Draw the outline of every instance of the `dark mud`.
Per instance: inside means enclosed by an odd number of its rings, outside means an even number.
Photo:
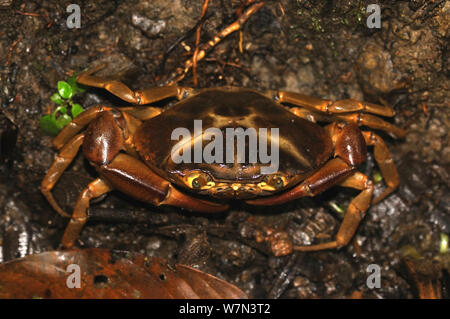
[[[245,24],[242,34],[234,33],[225,39],[198,64],[198,87],[231,85],[250,87],[263,90],[281,88],[330,99],[354,98],[377,103],[385,101],[395,108],[397,115],[391,122],[408,130],[405,140],[394,140],[383,134],[399,170],[401,181],[398,191],[369,210],[356,235],[355,242],[340,250],[295,254],[283,257],[272,257],[268,246],[255,241],[256,225],[247,220],[252,215],[259,225],[283,229],[291,235],[295,244],[308,244],[334,235],[342,217],[329,203],[345,206],[356,192],[335,188],[315,198],[296,201],[281,207],[258,210],[235,204],[230,212],[211,217],[191,214],[172,208],[157,209],[137,202],[118,193],[112,193],[91,208],[91,219],[82,232],[79,243],[83,247],[100,247],[134,251],[192,265],[235,284],[253,297],[313,298],[317,297],[414,298],[419,294],[404,265],[403,258],[428,259],[438,266],[431,275],[442,284],[444,297],[448,297],[449,252],[440,252],[442,234],[450,235],[449,166],[450,162],[449,125],[449,37],[450,1],[380,1],[382,29],[369,29],[366,25],[366,6],[375,1],[269,1]],[[50,138],[39,131],[39,119],[55,107],[49,99],[55,91],[57,81],[102,62],[110,63],[103,73],[119,78],[135,89],[165,84],[190,56],[195,46],[195,35],[188,32],[197,24],[203,1],[175,0],[169,6],[166,1],[136,1],[80,1],[82,12],[82,28],[78,30],[66,28],[66,6],[73,1],[0,1],[0,131],[1,137],[0,174],[0,262],[35,253],[57,249],[67,221],[55,213],[40,194],[39,184],[55,155]],[[69,211],[81,190],[96,174],[79,155],[54,191],[56,197]],[[234,20],[241,2],[212,0],[208,10],[201,37],[202,44]],[[101,102],[109,105],[125,105],[102,90],[91,89],[76,98],[85,107]],[[381,266],[381,288],[369,289],[366,285],[368,264]],[[360,169],[372,176],[378,170],[371,159]],[[193,86],[193,77],[190,71],[179,85]],[[169,53],[169,48],[183,36],[184,40]],[[383,189],[383,183],[377,183],[377,193]]]

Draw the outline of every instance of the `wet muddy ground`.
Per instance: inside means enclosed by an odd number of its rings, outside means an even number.
[[[385,102],[393,106],[397,115],[391,122],[408,130],[405,140],[395,140],[382,133],[398,167],[401,181],[398,191],[370,209],[358,230],[353,243],[339,250],[295,254],[275,258],[266,245],[255,240],[258,226],[286,230],[296,245],[307,245],[332,237],[343,218],[334,205],[345,207],[356,192],[337,187],[314,198],[298,200],[280,207],[253,208],[234,202],[230,211],[216,216],[193,214],[172,208],[153,208],[115,192],[90,207],[91,218],[82,232],[79,242],[80,247],[98,247],[134,251],[193,266],[237,285],[252,297],[269,298],[411,298],[418,297],[417,285],[404,260],[411,260],[420,270],[422,280],[429,279],[441,286],[443,296],[448,298],[450,255],[444,239],[450,234],[449,166],[450,160],[449,128],[450,124],[449,63],[448,47],[449,39],[450,1],[381,1],[381,28],[369,29],[366,24],[366,7],[375,1],[334,1],[283,0],[269,1],[249,19],[240,32],[233,33],[207,54],[197,67],[198,87],[233,85],[261,89],[284,89],[329,99],[353,98],[378,103]],[[195,32],[191,32],[200,17],[203,0],[145,1],[80,1],[82,29],[68,29],[66,7],[74,1],[4,1],[0,3],[0,127],[1,140],[0,187],[0,262],[40,252],[57,249],[67,221],[54,212],[40,193],[39,186],[55,155],[50,138],[39,130],[39,119],[56,107],[50,100],[58,81],[99,63],[108,62],[108,67],[101,72],[122,80],[134,89],[162,85],[175,77],[195,48]],[[80,154],[54,190],[56,199],[70,211],[79,193],[96,174]],[[204,43],[237,18],[249,1],[228,1],[212,0],[206,13],[199,43]],[[125,105],[103,90],[90,89],[75,98],[84,108],[96,104]],[[366,284],[369,264],[378,264],[381,270],[381,288],[370,289]],[[371,177],[378,174],[372,158],[360,168]],[[193,87],[193,77],[190,71],[178,84]],[[381,192],[385,184],[378,182],[375,191]]]

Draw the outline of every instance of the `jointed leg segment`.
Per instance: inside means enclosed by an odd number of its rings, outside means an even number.
[[[313,97],[298,93],[279,91],[277,95],[278,100],[282,103],[288,103],[304,107],[314,111],[318,111],[323,113],[332,114],[356,112],[362,111],[383,116],[391,117],[395,115],[394,111],[390,107],[349,99],[341,100],[337,101],[325,100]]]
[[[189,89],[181,87],[173,87],[169,86],[163,87],[156,87],[150,88],[140,91],[134,91],[122,82],[92,75],[106,66],[106,64],[102,64],[77,76],[77,82],[89,86],[103,88],[125,101],[137,105],[143,105],[162,100],[167,98],[174,97],[182,99]]]
[[[75,205],[73,213],[69,223],[65,231],[62,239],[62,243],[63,247],[67,248],[71,248],[78,236],[86,222],[88,218],[87,214],[87,210],[89,207],[89,201],[102,195],[107,193],[112,190],[112,189],[106,181],[101,178],[97,178],[87,186],[80,195]]]
[[[391,117],[395,115],[394,111],[389,107],[350,99],[335,101],[321,99],[305,95],[298,93],[279,91],[276,96],[280,103],[287,103],[305,108],[307,111],[294,110],[291,112],[297,113],[304,118],[308,113],[310,117],[315,117],[319,120],[330,121],[334,119],[340,119],[354,123],[360,126],[367,126],[375,129],[379,129],[384,131],[396,138],[403,138],[406,134],[404,130],[381,119],[376,116],[364,113],[369,113],[387,117]]]
[[[399,184],[399,178],[396,166],[387,147],[384,142],[379,136],[372,132],[362,132],[365,139],[367,145],[374,146],[374,156],[382,175],[387,187],[384,192],[376,197],[372,202],[372,206],[378,203],[397,188]]]
[[[51,191],[63,173],[67,168],[73,160],[77,154],[81,145],[82,145],[84,138],[84,134],[79,134],[72,138],[72,140],[64,146],[51,166],[41,184],[41,190],[44,195],[50,204],[58,213],[64,217],[70,217],[70,215],[63,210],[57,203],[54,198]]]
[[[384,131],[390,135],[395,138],[403,138],[407,133],[402,129],[373,115],[361,113],[357,113],[355,114],[336,115],[336,118],[340,119],[357,124],[359,126],[367,126],[371,128],[380,130]]]
[[[342,247],[348,244],[355,233],[368,208],[369,208],[373,192],[373,183],[367,176],[359,172],[356,172],[339,184],[345,187],[349,187],[361,190],[363,191],[351,201],[346,211],[344,218],[336,235],[336,240],[334,241],[308,246],[294,246],[293,250],[302,251],[314,251],[326,249]]]

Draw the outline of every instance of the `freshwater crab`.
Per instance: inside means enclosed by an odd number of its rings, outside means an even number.
[[[88,217],[89,201],[115,189],[141,201],[157,205],[172,205],[192,211],[207,212],[220,212],[227,209],[228,205],[209,199],[243,199],[250,205],[271,205],[280,204],[305,196],[314,196],[335,185],[362,190],[349,204],[345,216],[334,240],[309,246],[294,246],[294,250],[318,250],[341,247],[347,244],[353,236],[368,207],[384,198],[398,186],[399,181],[397,171],[388,149],[382,139],[372,132],[360,130],[358,126],[366,126],[385,131],[395,138],[404,137],[404,131],[372,114],[390,117],[394,116],[393,110],[389,107],[349,99],[334,102],[291,92],[273,91],[262,93],[250,89],[234,88],[193,89],[182,87],[158,87],[137,91],[132,90],[122,83],[93,75],[101,66],[79,75],[77,81],[82,84],[105,89],[134,106],[117,108],[99,105],[86,110],[65,127],[53,141],[54,147],[60,151],[41,184],[41,191],[54,209],[63,216],[71,218],[62,239],[62,245],[69,248],[73,245]],[[170,155],[172,148],[177,141],[170,138],[173,130],[178,127],[192,128],[194,119],[202,119],[202,136],[207,128],[214,127],[223,130],[230,127],[279,128],[279,167],[275,173],[267,175],[261,174],[261,163],[187,163],[175,164]],[[51,190],[81,148],[85,157],[100,175],[82,191],[71,215],[63,211],[54,199]],[[374,146],[374,156],[387,186],[384,192],[372,201],[373,182],[356,168],[366,159],[366,146]],[[147,104],[176,97],[179,101],[165,111]],[[322,126],[314,122],[332,123]]]

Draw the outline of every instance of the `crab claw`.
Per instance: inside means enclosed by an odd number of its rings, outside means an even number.
[[[315,173],[293,188],[283,193],[265,198],[260,198],[252,200],[247,200],[246,203],[253,205],[278,205],[306,196],[314,196],[323,191],[338,183],[348,176],[354,171],[354,167],[348,164],[340,158],[335,158],[330,160]]]
[[[299,185],[291,190],[282,194],[268,197],[264,198],[259,198],[245,201],[247,204],[259,206],[265,205],[269,206],[276,205],[280,205],[298,198],[303,197],[308,195],[308,190],[303,185]]]
[[[152,204],[156,206],[165,205],[169,205],[178,207],[193,211],[209,213],[221,212],[229,208],[228,206],[200,199],[190,195],[178,191],[171,183],[155,173],[141,161],[127,154],[119,153],[110,163],[96,167],[99,172],[108,182],[112,187],[138,200]]]
[[[192,197],[179,191],[171,185],[170,186],[168,192],[165,199],[158,205],[169,205],[178,207],[186,209],[192,211],[208,213],[216,213],[224,211],[228,209],[230,205],[225,205],[213,202]]]

